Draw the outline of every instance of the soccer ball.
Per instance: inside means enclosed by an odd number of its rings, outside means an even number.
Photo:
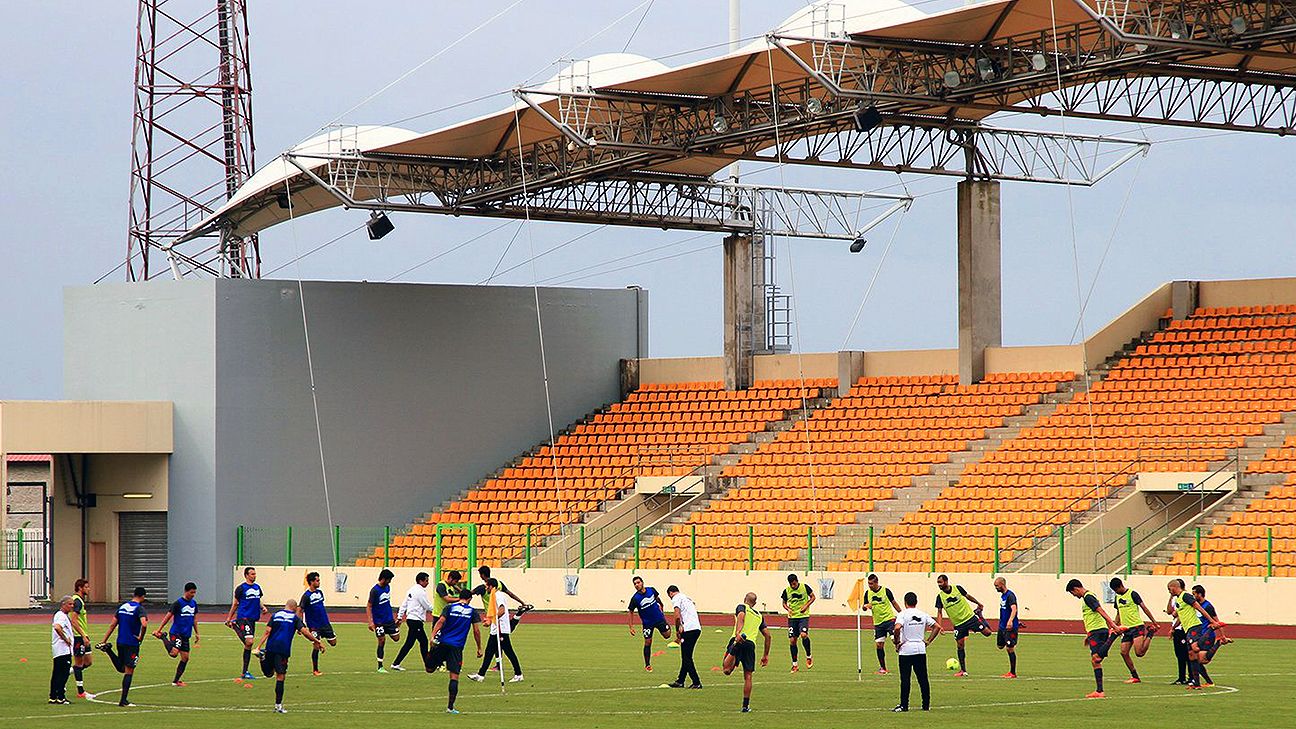
[[[957,658],[949,658],[946,662],[945,667],[950,671],[956,671],[961,667]]]

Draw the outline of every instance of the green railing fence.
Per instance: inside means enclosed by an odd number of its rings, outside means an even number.
[[[566,556],[572,569],[625,566],[640,569],[652,568],[810,571],[839,569],[851,571],[959,572],[1003,572],[1017,555],[1003,546],[1011,541],[998,529],[976,541],[988,548],[968,548],[968,538],[954,530],[931,528],[924,536],[907,538],[908,548],[897,549],[895,537],[883,535],[883,528],[867,527],[844,559],[839,545],[828,551],[816,527],[783,527],[751,524],[727,528],[725,535],[691,524],[676,532],[669,544],[645,544],[643,531],[631,529],[629,545],[601,560],[594,555],[599,549],[587,535],[582,541],[580,525],[573,528],[574,546]],[[236,536],[236,563],[272,567],[354,565],[359,558],[393,566],[433,566],[437,560],[431,537],[416,538],[424,546],[410,547],[391,527],[239,527]],[[1074,534],[1069,526],[1057,526],[1045,537],[1051,545],[1021,571],[1040,573],[1132,574],[1147,544],[1146,532],[1136,527],[1102,530],[1091,527]],[[543,567],[535,557],[541,540],[532,533],[532,527],[524,527],[518,548],[500,559],[488,543],[477,561],[526,568]],[[1269,530],[1264,555],[1254,564],[1237,566],[1261,568],[1266,576],[1274,576],[1273,529]],[[1195,575],[1215,566],[1203,562],[1200,538],[1189,548],[1196,553]],[[479,535],[474,546],[482,550]],[[6,546],[8,556],[17,548]]]

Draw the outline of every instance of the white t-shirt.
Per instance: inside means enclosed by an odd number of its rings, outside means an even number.
[[[54,615],[51,629],[52,651],[53,658],[72,654],[72,646],[69,641],[74,640],[74,634],[71,622],[67,614],[59,609]],[[54,626],[61,626],[67,641],[60,637]]]
[[[492,616],[490,632],[493,636],[498,631],[504,635],[509,635],[511,632],[511,623],[509,613],[509,603],[506,595],[501,589],[495,592],[495,600],[497,616]],[[501,607],[504,609],[503,614],[499,615],[498,613]]]
[[[405,600],[400,608],[398,616],[412,621],[426,621],[428,612],[432,607],[425,588],[415,583],[410,589]]]
[[[928,614],[916,608],[906,608],[899,613],[896,618],[896,623],[900,628],[901,643],[898,649],[898,655],[921,655],[926,654],[926,646],[925,639],[928,628],[935,625],[936,621]]]
[[[680,614],[680,631],[685,632],[695,630],[701,630],[700,622],[696,607],[693,601],[689,597],[682,593],[677,593],[672,599],[673,606],[679,610]]]

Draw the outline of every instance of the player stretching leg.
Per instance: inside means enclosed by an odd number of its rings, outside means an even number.
[[[262,673],[267,678],[273,675],[276,679],[274,712],[282,714],[286,712],[283,705],[285,685],[293,639],[298,634],[310,640],[317,651],[323,652],[325,648],[309,629],[298,615],[298,605],[295,600],[289,599],[286,603],[284,609],[276,612],[269,619],[258,649]]]
[[[122,604],[112,618],[107,632],[103,640],[97,647],[106,653],[117,671],[123,674],[119,706],[124,707],[134,706],[127,700],[135,668],[138,664],[140,647],[146,633],[147,617],[143,604],[147,591],[141,587],[135,587],[132,600]],[[116,654],[108,642],[115,629],[117,631]]]
[[[1139,594],[1126,586],[1120,578],[1112,578],[1109,584],[1115,594],[1114,603],[1116,614],[1116,621],[1125,629],[1121,636],[1121,656],[1129,671],[1131,677],[1124,682],[1128,684],[1142,683],[1132,658],[1144,656],[1150,646],[1151,640],[1159,628],[1158,623]],[[1146,625],[1140,615],[1140,610],[1149,619]]]
[[[88,612],[87,608],[90,592],[90,582],[83,578],[78,578],[74,584],[73,601],[73,611],[76,616],[72,621],[73,631],[73,671],[77,688],[77,698],[84,699],[92,697],[85,692],[83,671],[93,665],[93,641],[88,632]]]
[[[512,646],[510,636],[512,628],[516,623],[510,619],[509,604],[506,595],[495,578],[487,578],[487,616],[491,618],[490,631],[486,653],[478,673],[468,676],[472,680],[481,682],[494,659],[501,654],[509,659],[514,672],[510,682],[522,682],[524,678],[519,660]]]
[[[387,673],[384,667],[384,652],[386,639],[389,634],[393,641],[399,641],[399,628],[396,624],[390,600],[390,583],[394,576],[393,572],[384,568],[379,574],[377,582],[371,589],[366,607],[366,616],[369,630],[375,633],[377,644],[376,652],[378,673]]]
[[[455,704],[458,691],[458,683],[463,661],[463,652],[469,628],[472,630],[477,649],[477,656],[482,658],[483,652],[479,625],[481,616],[470,605],[472,592],[467,589],[460,588],[457,594],[457,600],[444,606],[432,630],[433,647],[425,657],[425,669],[431,674],[444,665],[449,675],[447,713],[458,714]]]
[[[1205,623],[1200,631],[1196,640],[1201,687],[1213,687],[1214,683],[1210,677],[1206,667],[1212,660],[1219,648],[1224,644],[1232,642],[1223,632],[1223,623],[1219,622],[1216,610],[1210,601],[1206,599],[1206,589],[1201,585],[1194,585],[1192,589],[1193,595],[1205,613],[1210,617],[1210,621]]]
[[[197,613],[196,592],[196,583],[190,582],[184,586],[183,596],[175,601],[158,628],[152,635],[161,640],[169,658],[179,658],[172,685],[179,687],[187,686],[182,679],[190,657],[190,637],[196,646],[200,640],[196,618]],[[169,622],[170,632],[165,632]]]
[[[326,640],[330,646],[335,647],[338,642],[326,610],[324,594],[320,587],[320,577],[318,572],[311,571],[306,576],[307,589],[303,594],[297,610],[299,616],[315,638],[322,641]],[[319,661],[320,649],[313,649],[311,655],[313,676],[320,676]]]
[[[797,575],[791,573],[787,578],[789,586],[783,590],[781,597],[784,609],[788,616],[788,634],[791,659],[791,672],[798,672],[798,655],[797,644],[798,636],[805,651],[807,669],[812,668],[811,643],[808,635],[809,627],[809,609],[816,599],[814,592],[808,585],[799,582]]]
[[[244,645],[241,677],[245,680],[251,680],[255,678],[249,669],[253,643],[255,639],[256,625],[262,614],[269,612],[262,604],[262,590],[256,582],[256,570],[252,567],[245,567],[244,572],[245,581],[236,587],[231,605],[225,624],[232,628]]]
[[[947,613],[954,628],[959,666],[959,671],[954,674],[958,677],[968,676],[966,659],[965,642],[967,635],[978,632],[987,637],[992,634],[981,616],[984,605],[960,586],[951,586],[947,576],[943,574],[937,578],[938,592],[935,603],[937,612],[935,620],[940,623],[943,613]],[[970,604],[976,604],[975,611]]]
[[[998,627],[997,634],[997,647],[1008,652],[1010,670],[1001,677],[1013,679],[1017,678],[1017,665],[1016,646],[1018,642],[1020,625],[1018,603],[1014,592],[1008,589],[1004,578],[998,577],[993,581],[994,588],[1001,595]]]
[[[671,630],[665,618],[661,597],[655,588],[645,586],[641,577],[636,576],[631,579],[635,589],[628,603],[629,623],[629,630],[631,637],[637,634],[633,615],[638,612],[641,623],[641,631],[643,639],[643,655],[646,672],[653,671],[651,664],[652,646],[654,630],[658,632],[668,641],[671,637]]]
[[[1097,689],[1085,698],[1104,698],[1103,675],[1102,663],[1108,654],[1115,635],[1124,632],[1124,628],[1116,625],[1103,608],[1099,599],[1083,587],[1082,583],[1076,579],[1071,579],[1066,586],[1066,591],[1082,601],[1082,618],[1087,635],[1085,644],[1089,649]]]
[[[764,651],[759,665],[767,667],[771,642],[771,635],[762,616],[755,608],[757,597],[755,593],[749,592],[735,610],[735,624],[733,636],[730,640],[722,664],[724,675],[731,675],[736,666],[741,664],[743,671],[743,699],[741,712],[746,713],[750,712],[750,700],[756,663],[754,636],[758,633],[764,636]]]
[[[879,668],[876,674],[887,675],[885,643],[892,635],[895,625],[895,617],[901,610],[890,589],[882,587],[876,574],[868,574],[867,579],[867,588],[863,609],[871,613],[874,630],[876,652]]]
[[[1196,690],[1201,688],[1201,645],[1207,643],[1206,627],[1215,628],[1221,627],[1219,623],[1206,612],[1193,594],[1185,590],[1182,579],[1170,580],[1167,587],[1171,599],[1170,608],[1177,617],[1182,629],[1185,631],[1188,651],[1187,664],[1189,678],[1187,689]]]

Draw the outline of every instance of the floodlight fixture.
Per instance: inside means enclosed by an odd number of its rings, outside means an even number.
[[[385,213],[378,211],[373,211],[366,224],[369,240],[379,240],[394,230],[394,225]]]
[[[806,103],[806,111],[812,115],[816,115],[822,112],[823,108],[823,104],[821,100],[816,97],[811,97]]]
[[[1246,32],[1248,28],[1248,22],[1244,17],[1238,16],[1233,18],[1230,23],[1230,27],[1235,34],[1240,35]]]
[[[864,133],[869,132],[881,124],[883,118],[876,106],[871,105],[867,107],[862,106],[856,110],[852,117],[855,129],[859,132]]]
[[[960,74],[956,70],[951,70],[944,73],[942,77],[942,81],[945,86],[950,89],[958,88],[962,81]]]
[[[718,134],[723,134],[729,131],[730,125],[725,117],[718,115],[714,117],[711,125],[714,132]]]
[[[1047,68],[1047,58],[1041,53],[1036,53],[1031,58],[1031,66],[1034,71],[1041,72]]]

